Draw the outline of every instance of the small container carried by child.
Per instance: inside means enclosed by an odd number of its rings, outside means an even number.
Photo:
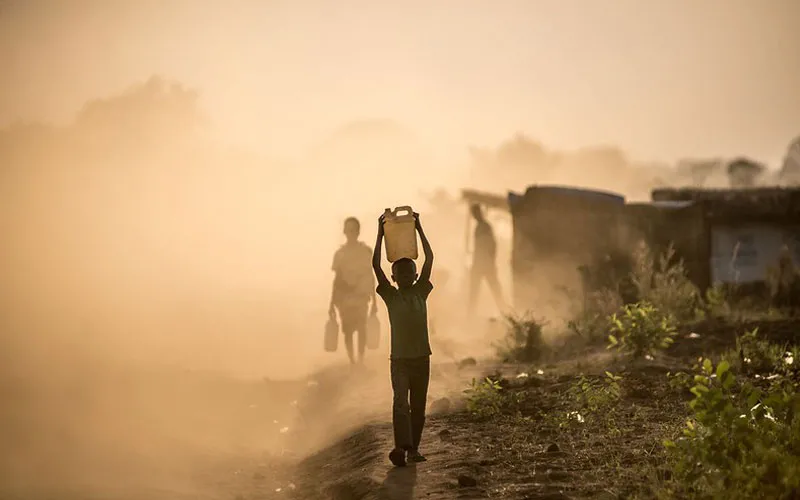
[[[324,334],[324,348],[326,352],[337,352],[339,333],[340,328],[335,316],[331,316],[326,323]]]
[[[386,255],[389,262],[394,262],[404,258],[415,260],[418,258],[418,252],[416,228],[416,223],[413,210],[408,206],[397,207],[393,210],[386,208],[384,212],[384,224]]]

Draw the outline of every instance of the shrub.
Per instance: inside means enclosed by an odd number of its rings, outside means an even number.
[[[665,314],[651,304],[646,302],[626,305],[619,314],[612,315],[609,319],[610,327],[609,344],[608,348],[615,348],[633,357],[642,357],[654,354],[656,351],[668,348],[673,342],[677,331],[674,317],[669,314]]]
[[[578,407],[592,413],[602,410],[607,410],[620,399],[621,392],[619,381],[623,378],[606,371],[605,376],[602,380],[588,378],[581,376],[577,381],[573,383],[568,391],[568,395],[573,402],[577,403]]]
[[[694,398],[690,403],[692,414],[678,440],[664,442],[674,461],[674,477],[666,486],[670,497],[717,498],[742,499],[749,498],[764,498],[785,499],[796,498],[800,491],[800,420],[796,416],[800,410],[800,399],[796,390],[796,384],[780,377],[767,383],[766,388],[759,388],[746,381],[737,380],[727,361],[721,361],[715,368],[710,360],[704,359],[690,385]]]
[[[506,325],[506,333],[502,340],[494,345],[498,355],[504,362],[533,362],[539,359],[547,347],[543,338],[543,328],[546,323],[542,320],[536,320],[527,314],[523,316],[509,315],[505,317]]]
[[[643,243],[632,253],[631,270],[627,279],[619,281],[610,288],[597,287],[585,294],[582,310],[568,324],[568,329],[590,343],[600,339],[608,340],[609,317],[616,313],[618,316],[627,314],[623,304],[623,296],[630,303],[645,303],[662,312],[664,317],[670,316],[679,321],[694,319],[699,315],[704,315],[707,308],[716,314],[727,309],[727,303],[721,290],[710,290],[707,307],[698,289],[688,278],[683,262],[675,258],[675,252],[671,244],[657,260],[653,255],[647,245]],[[591,274],[589,269],[584,271],[587,276]]]
[[[560,428],[581,427],[587,432],[585,425],[600,424],[612,435],[619,431],[615,427],[614,411],[621,395],[621,389],[619,383],[623,378],[606,371],[604,377],[588,377],[582,375],[572,383],[564,395],[558,410],[545,413],[544,417],[547,424]]]
[[[466,401],[467,411],[475,417],[482,419],[494,418],[507,411],[516,411],[516,408],[520,401],[520,397],[518,394],[504,390],[500,383],[499,379],[494,379],[486,376],[483,380],[473,379],[470,385],[464,392],[467,396]]]
[[[703,303],[703,311],[705,316],[715,317],[726,316],[730,314],[731,310],[728,291],[722,285],[715,285],[706,290]]]
[[[660,310],[668,312],[680,321],[690,320],[695,318],[702,305],[702,298],[699,290],[696,285],[689,280],[683,261],[675,258],[675,251],[673,245],[669,245],[663,254],[655,258],[647,245],[641,244],[634,253],[634,264],[631,279],[638,293],[638,300],[648,302]]]
[[[623,306],[623,301],[619,294],[609,289],[602,289],[588,293],[585,297],[583,308],[567,325],[568,329],[588,344],[604,343],[607,339],[608,333],[608,318]]]
[[[798,365],[793,364],[797,348],[790,349],[787,345],[779,345],[768,341],[758,336],[758,328],[753,329],[736,338],[736,348],[724,354],[722,358],[738,373],[753,375],[766,375],[775,374],[790,375],[798,370]]]

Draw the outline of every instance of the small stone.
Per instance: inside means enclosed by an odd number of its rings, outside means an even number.
[[[458,475],[458,483],[460,487],[473,487],[477,486],[477,480],[471,476],[464,474]]]
[[[549,445],[546,450],[547,453],[557,453],[561,451],[559,446],[555,443],[553,443]]]
[[[452,440],[452,433],[447,429],[441,430],[438,434],[440,438],[443,442],[451,442]]]

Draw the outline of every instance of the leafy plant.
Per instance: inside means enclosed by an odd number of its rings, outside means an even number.
[[[470,385],[464,392],[466,395],[466,404],[468,412],[474,416],[483,419],[493,418],[509,410],[515,410],[516,405],[520,402],[520,397],[516,394],[504,390],[500,383],[499,379],[494,379],[486,376],[483,380],[473,379]]]
[[[758,336],[758,327],[739,336],[736,340],[736,348],[723,354],[723,359],[731,365],[737,372],[755,375],[765,375],[782,372],[788,369],[797,369],[793,364],[794,357],[786,345],[778,345]],[[785,359],[791,359],[791,363],[786,363]]]
[[[505,317],[506,325],[506,333],[502,340],[494,345],[499,357],[505,362],[529,362],[538,361],[547,348],[543,338],[543,328],[546,322],[542,320],[537,320],[527,314],[523,316],[509,315]]]
[[[619,382],[623,378],[606,371],[605,376],[602,380],[592,379],[582,376],[575,382],[572,385],[568,391],[568,395],[573,402],[577,403],[578,407],[586,410],[590,412],[595,412],[609,408],[619,400],[621,393]]]
[[[583,308],[567,323],[567,328],[588,344],[604,343],[607,339],[608,331],[608,317],[618,311],[624,305],[621,296],[617,293],[609,289],[601,289],[585,294]]]
[[[724,287],[720,285],[715,285],[707,289],[704,295],[704,308],[703,306],[704,315],[713,317],[726,316],[730,314],[731,310],[728,295],[728,293]]]
[[[640,302],[624,306],[620,314],[613,314],[609,319],[610,331],[608,348],[616,348],[626,354],[636,357],[643,357],[667,348],[673,343],[677,331],[674,317],[669,314],[665,314],[648,302]]]
[[[606,371],[604,377],[588,377],[582,375],[570,385],[565,394],[560,407],[557,411],[550,411],[543,415],[548,424],[562,429],[576,426],[582,427],[586,424],[602,423],[605,431],[612,435],[619,432],[615,424],[614,411],[621,396],[620,382],[623,378]],[[585,427],[584,432],[589,431]]]
[[[702,305],[702,299],[699,289],[688,277],[686,269],[682,260],[676,259],[674,247],[671,243],[664,252],[656,258],[646,244],[642,244],[634,251],[633,258],[634,263],[631,278],[638,293],[639,300],[649,303],[660,310],[668,312],[680,321],[694,319]]]
[[[689,385],[694,398],[689,404],[692,414],[677,440],[664,442],[674,461],[674,478],[667,487],[673,496],[691,496],[697,498],[727,498],[734,499],[759,498],[794,499],[800,491],[800,419],[795,417],[800,409],[800,399],[796,391],[796,384],[782,382],[770,383],[764,388],[757,387],[745,380],[740,382],[731,370],[728,362],[723,360],[715,368],[709,359],[704,359]]]

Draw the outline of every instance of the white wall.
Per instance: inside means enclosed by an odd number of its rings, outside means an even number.
[[[765,280],[768,267],[776,264],[781,245],[787,242],[793,250],[795,264],[800,264],[800,225],[792,227],[758,224],[746,224],[742,225],[717,225],[711,229],[711,275],[712,283],[745,283]]]

